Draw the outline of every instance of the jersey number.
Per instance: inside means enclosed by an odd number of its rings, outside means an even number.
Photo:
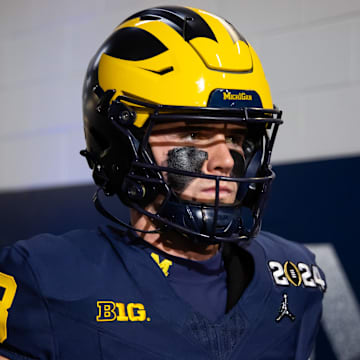
[[[4,342],[7,337],[7,326],[8,310],[11,306],[16,293],[17,285],[14,278],[11,276],[0,272],[0,291],[2,290],[2,296],[0,292],[0,342],[0,343]]]

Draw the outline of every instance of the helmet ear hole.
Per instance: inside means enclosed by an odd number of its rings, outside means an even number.
[[[94,127],[90,127],[89,130],[90,135],[92,138],[92,142],[91,142],[94,148],[95,149],[90,149],[96,153],[100,153],[98,154],[105,152],[110,146],[110,144],[107,138],[102,134]]]
[[[99,186],[103,189],[105,194],[109,196],[113,194],[114,193],[111,189],[110,182],[109,178],[106,173],[104,167],[98,164],[94,166],[93,173],[93,177],[95,184]]]
[[[95,184],[102,188],[107,195],[112,195],[111,191],[109,191],[109,185],[110,183],[109,178],[106,174],[104,167],[101,165],[99,160],[95,154],[90,152],[86,150],[82,150],[81,149],[80,154],[85,157],[89,166],[93,171],[92,173]]]

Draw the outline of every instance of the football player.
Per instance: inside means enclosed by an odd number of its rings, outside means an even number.
[[[309,359],[321,317],[321,302],[326,286],[322,272],[316,265],[313,254],[304,247],[260,230],[262,214],[274,175],[269,162],[282,113],[273,105],[269,88],[257,55],[245,38],[226,20],[203,10],[181,7],[156,7],[136,13],[121,23],[102,45],[89,64],[83,90],[84,127],[87,147],[81,153],[87,160],[98,188],[94,198],[95,206],[112,224],[93,231],[75,230],[61,236],[44,234],[3,249],[0,256],[0,354],[10,359],[211,359]],[[130,222],[125,222],[109,202],[114,197],[130,208]]]

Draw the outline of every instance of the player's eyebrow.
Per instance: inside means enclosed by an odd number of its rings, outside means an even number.
[[[191,131],[198,131],[219,132],[224,132],[227,134],[238,134],[242,135],[246,133],[248,128],[244,127],[228,128],[214,128],[210,126],[203,126],[199,125],[189,124],[190,125],[173,127],[170,128],[156,129],[152,131],[152,135],[156,135],[172,133],[183,133]]]

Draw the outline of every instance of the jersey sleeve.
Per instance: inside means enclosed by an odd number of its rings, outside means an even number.
[[[304,313],[302,319],[297,344],[295,360],[309,359],[314,348],[314,347],[320,326],[320,322],[322,315],[322,309],[323,311],[322,303],[323,297],[326,291],[327,287],[325,275],[321,268],[316,263],[314,254],[310,250],[306,248],[313,260],[313,280],[317,286],[318,291],[314,295],[310,297]]]
[[[312,353],[320,325],[320,321],[322,313],[322,300],[327,288],[325,275],[316,262],[316,258],[314,253],[302,244],[291,242],[271,233],[263,233],[267,238],[262,243],[267,255],[268,260],[274,260],[278,266],[276,269],[280,269],[279,273],[272,272],[272,274],[276,287],[286,287],[288,292],[291,297],[290,307],[295,300],[298,303],[300,311],[295,314],[297,319],[300,319],[296,342],[294,360],[308,360]],[[291,265],[290,270],[288,266],[285,274],[285,266]]]
[[[321,303],[315,303],[315,302],[308,307],[303,315],[297,343],[295,360],[309,359],[315,344],[316,338],[320,325],[320,321],[322,313],[322,308]]]
[[[27,254],[20,248],[15,246],[4,248],[0,251],[0,354],[13,360],[36,359],[55,359],[55,348],[52,334],[51,323],[47,306],[46,300],[42,297],[40,288],[28,259]]]

